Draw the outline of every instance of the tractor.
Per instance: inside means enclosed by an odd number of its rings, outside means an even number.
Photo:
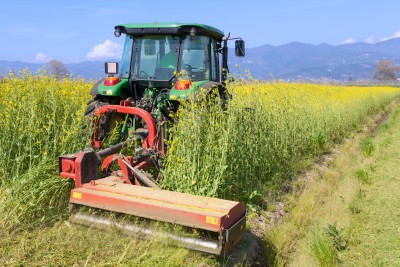
[[[90,92],[93,97],[88,103],[85,115],[93,120],[93,130],[90,147],[79,152],[59,157],[59,173],[61,177],[73,179],[75,185],[70,194],[71,221],[82,224],[99,226],[112,225],[125,231],[146,234],[155,232],[146,230],[144,226],[125,225],[106,218],[86,214],[81,211],[81,207],[90,207],[188,227],[214,233],[215,240],[177,237],[167,234],[180,244],[193,249],[218,255],[230,251],[243,236],[245,229],[245,206],[238,202],[163,190],[159,184],[162,159],[167,149],[165,141],[168,137],[168,130],[173,123],[173,116],[182,102],[197,97],[200,93],[220,98],[220,102],[223,106],[229,98],[226,88],[229,70],[228,65],[228,41],[235,39],[235,55],[241,57],[245,55],[244,41],[239,38],[232,38],[216,28],[204,24],[182,23],[135,23],[116,25],[114,35],[117,37],[126,34],[121,62],[105,62],[105,71],[107,77],[96,82]],[[122,149],[134,144],[128,155],[121,154]]]
[[[108,104],[119,105],[122,100],[126,100],[133,106],[148,111],[157,122],[157,126],[162,123],[170,121],[171,115],[176,112],[180,102],[196,95],[201,89],[207,91],[211,94],[216,91],[223,106],[226,102],[228,97],[225,86],[229,71],[228,64],[228,47],[229,33],[226,37],[219,29],[202,24],[163,23],[148,23],[144,24],[125,24],[115,26],[114,36],[126,35],[122,58],[119,65],[116,61],[105,63],[105,71],[108,77],[100,80],[94,85],[90,92],[93,97],[89,102],[85,114],[93,115],[98,108]],[[111,126],[115,124],[115,118],[109,118],[103,119],[98,137],[101,141],[108,135]],[[235,55],[243,58],[245,54],[244,41],[239,38],[235,38]],[[165,123],[164,134],[168,130]]]

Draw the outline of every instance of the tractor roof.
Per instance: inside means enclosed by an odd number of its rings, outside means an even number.
[[[192,28],[195,28],[198,34],[202,34],[210,36],[215,38],[220,41],[224,35],[224,33],[218,29],[205,24],[189,23],[180,23],[176,22],[166,23],[160,23],[156,22],[154,23],[135,23],[123,24],[115,26],[115,29],[118,30],[122,33],[133,35],[161,34],[171,34],[173,35],[185,33],[189,33]]]

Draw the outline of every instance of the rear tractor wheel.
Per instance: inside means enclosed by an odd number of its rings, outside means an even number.
[[[108,98],[97,95],[87,102],[87,107],[85,112],[84,115],[89,117],[93,117],[96,111],[101,107],[105,105],[110,105],[110,104],[114,105],[118,105],[120,101],[120,98]]]

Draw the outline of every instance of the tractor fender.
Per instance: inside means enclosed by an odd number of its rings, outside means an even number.
[[[103,79],[99,79],[93,86],[90,91],[90,95],[94,96],[100,93],[98,91],[98,86],[102,83],[104,82],[105,78],[101,78]]]
[[[223,86],[221,83],[213,81],[208,81],[210,82],[206,82],[203,86],[202,84],[201,88],[208,89],[219,88]]]

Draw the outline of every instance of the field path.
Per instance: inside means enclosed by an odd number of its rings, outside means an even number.
[[[330,162],[314,176],[312,184],[298,197],[296,206],[291,212],[291,216],[275,230],[274,234],[278,236],[289,229],[292,233],[291,252],[284,262],[289,266],[400,266],[400,107],[396,106],[390,113],[386,121],[377,129],[370,130],[366,135],[362,134],[347,141],[332,153]],[[334,226],[338,232],[330,236],[325,233],[330,226]],[[332,241],[342,244],[340,248],[332,246]],[[368,148],[373,148],[371,154],[365,153]],[[369,140],[367,146],[365,140]]]
[[[362,194],[359,204],[359,214],[353,216],[350,222],[349,228],[350,232],[349,245],[349,249],[344,252],[341,258],[346,265],[353,266],[400,266],[400,120],[399,109],[393,115],[390,121],[383,127],[381,132],[374,140],[378,148],[377,151],[376,160],[369,165],[371,184],[365,184],[361,186]]]

